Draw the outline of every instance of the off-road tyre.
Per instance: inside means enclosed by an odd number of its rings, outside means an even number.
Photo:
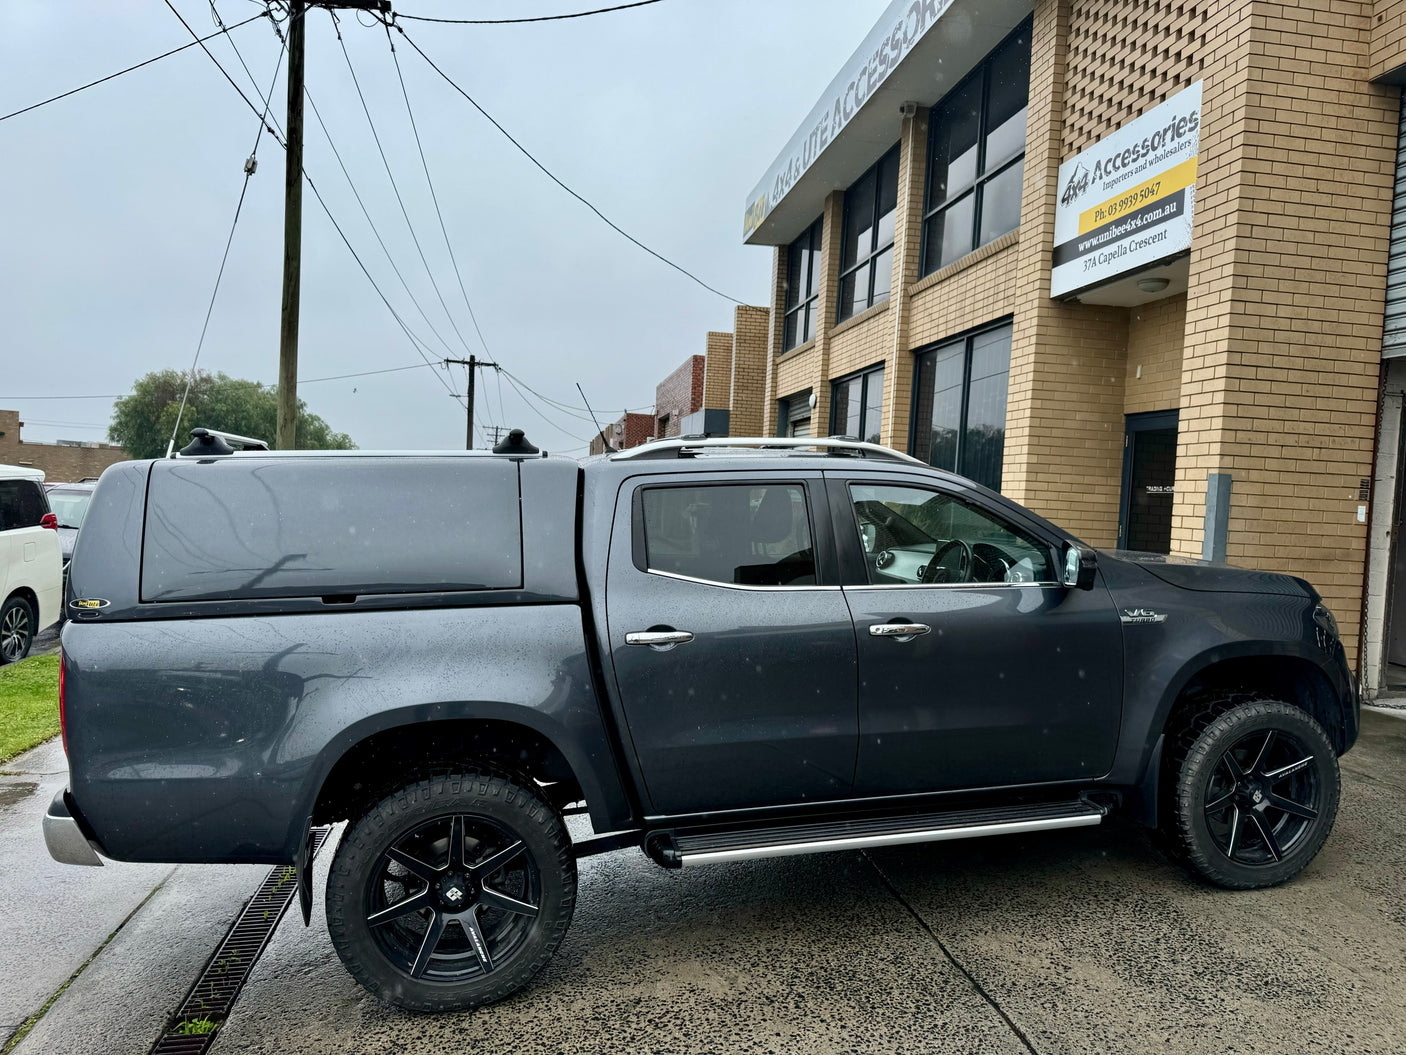
[[[571,841],[560,816],[527,779],[477,765],[472,769],[415,781],[393,792],[348,825],[331,866],[325,899],[328,928],[334,947],[350,974],[376,997],[406,1009],[431,1012],[468,1009],[500,1001],[526,985],[550,959],[567,932],[575,904],[577,873]],[[536,900],[537,916],[521,920],[510,952],[485,972],[465,925],[447,924],[441,943],[456,933],[461,936],[459,958],[481,972],[472,977],[411,976],[416,964],[397,963],[367,919],[386,891],[386,867],[398,867],[387,851],[444,830],[457,816],[466,830],[497,830],[522,842],[537,877],[532,897],[521,895],[524,902]],[[428,907],[395,922],[397,928],[432,927],[437,910]],[[491,949],[494,939],[485,921],[481,933]],[[427,848],[449,843],[448,837],[418,844]],[[481,904],[484,921],[496,910]],[[432,862],[449,868],[448,857]],[[484,860],[494,856],[490,845]],[[419,859],[434,856],[423,850]]]
[[[24,597],[16,595],[9,598],[0,609],[0,665],[22,660],[28,655],[36,633],[37,617],[34,609]]]
[[[1315,858],[1331,831],[1339,803],[1341,784],[1336,752],[1318,722],[1301,708],[1275,700],[1236,697],[1202,700],[1171,735],[1163,770],[1162,817],[1156,839],[1173,860],[1220,887],[1242,890],[1275,886],[1295,877]],[[1312,819],[1280,809],[1272,803],[1283,801],[1313,813]],[[1227,760],[1227,753],[1242,771],[1237,780]],[[1274,778],[1274,774],[1297,764],[1287,777]],[[1227,805],[1207,812],[1219,801]],[[1258,775],[1246,768],[1258,764]]]

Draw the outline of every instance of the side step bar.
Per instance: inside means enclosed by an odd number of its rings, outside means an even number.
[[[660,863],[673,868],[702,864],[926,842],[1097,825],[1103,821],[1107,808],[1083,799],[1050,803],[1039,803],[915,815],[855,819],[733,831],[691,832],[655,832],[646,840],[647,851]]]

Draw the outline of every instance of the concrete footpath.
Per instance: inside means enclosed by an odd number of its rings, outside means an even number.
[[[14,1055],[89,1053],[108,1055],[144,1055],[235,917],[268,871],[267,867],[138,865],[107,861],[102,868],[67,867],[51,860],[44,846],[40,821],[50,799],[67,781],[67,767],[60,740],[53,740],[0,767],[0,852],[6,896],[0,899],[0,1048],[72,978],[72,982],[16,1048]]]
[[[43,841],[41,821],[50,799],[67,783],[67,764],[60,740],[56,738],[0,766],[5,775],[0,776],[0,873],[5,895],[0,901],[0,1046],[68,980],[136,908],[173,872],[173,866],[109,864],[98,869],[62,865],[50,859]]]

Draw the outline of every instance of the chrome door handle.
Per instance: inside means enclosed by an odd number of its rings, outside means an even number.
[[[874,624],[869,627],[870,636],[883,637],[908,638],[930,633],[930,626],[918,623],[892,623],[888,624]]]
[[[691,642],[694,636],[691,632],[683,631],[642,631],[626,633],[625,640],[627,645],[640,645],[652,647],[662,651],[670,649],[679,644]]]

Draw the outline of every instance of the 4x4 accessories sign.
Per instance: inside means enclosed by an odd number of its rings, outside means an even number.
[[[1202,85],[1197,82],[1060,166],[1050,296],[1061,297],[1092,287],[1190,249],[1201,118]]]

